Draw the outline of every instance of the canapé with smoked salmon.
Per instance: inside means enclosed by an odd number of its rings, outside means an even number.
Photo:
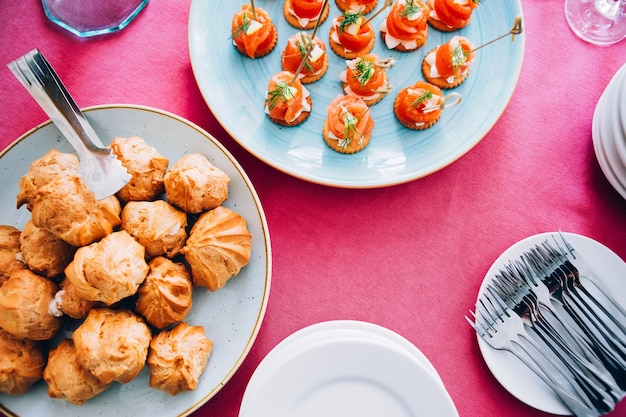
[[[444,107],[458,104],[461,100],[460,95],[453,93],[446,98],[443,94],[441,89],[434,85],[424,81],[419,81],[410,86],[402,89],[398,93],[394,102],[394,115],[401,124],[410,129],[417,130],[424,130],[429,128],[439,121]],[[453,100],[447,101],[454,96]]]
[[[368,53],[373,49],[375,41],[375,32],[371,22],[367,22],[367,20],[361,12],[347,11],[333,20],[329,33],[329,43],[332,50],[338,55],[343,58],[352,59]]]
[[[362,99],[354,96],[339,95],[331,101],[327,108],[327,117],[324,123],[322,133],[325,142],[332,149],[338,152],[346,154],[352,154],[362,150],[369,144],[374,126],[374,121],[371,116],[369,108]]]
[[[313,29],[319,20],[320,24],[324,22],[328,16],[330,7],[328,2],[324,5],[324,0],[285,0],[283,6],[283,13],[285,18],[289,24],[298,29]]]
[[[231,25],[231,36],[234,46],[240,53],[253,59],[265,56],[271,52],[277,44],[278,34],[269,14],[264,10],[258,7],[253,9],[250,4],[243,4],[241,9],[234,14]]]
[[[308,84],[318,80],[328,71],[328,56],[326,50],[326,46],[320,38],[315,37],[314,44],[310,49],[308,59],[302,68],[298,76],[302,84]],[[293,35],[288,39],[287,44],[282,54],[281,61],[282,69],[294,73],[297,71],[306,55],[311,41],[311,35],[305,32],[300,32]]]
[[[391,67],[396,62],[391,58],[384,60],[380,60],[378,56],[374,54],[367,54],[361,57],[346,61],[347,68],[340,73],[339,77],[346,95],[352,95],[360,98],[369,106],[379,102],[391,91],[389,80],[386,69]]]
[[[336,4],[339,9],[343,12],[351,10],[354,11],[359,11],[363,14],[367,14],[371,12],[376,6],[378,2],[377,0],[336,0]]]
[[[422,46],[426,43],[428,35],[428,14],[429,10],[425,3],[421,0],[397,0],[392,7],[388,15],[382,22],[380,28],[381,36],[387,48],[396,50],[402,52],[407,52],[415,50]]]
[[[433,28],[443,32],[451,32],[465,27],[470,23],[473,12],[482,0],[428,0],[427,4],[429,8],[428,21]]]
[[[453,36],[449,41],[436,47],[426,54],[423,60],[422,67],[423,74],[427,81],[443,89],[453,88],[458,86],[465,81],[469,74],[470,68],[475,59],[474,45],[468,38],[461,36]]]
[[[300,124],[308,118],[311,112],[312,104],[310,93],[294,75],[294,73],[287,71],[281,71],[270,78],[266,95],[264,111],[268,116],[270,120],[277,124],[284,126],[295,126]]]

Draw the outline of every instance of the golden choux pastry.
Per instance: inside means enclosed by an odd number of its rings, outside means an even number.
[[[15,227],[7,225],[0,225],[0,286],[9,278],[11,271],[15,268],[24,268],[24,264],[20,255],[20,237],[21,231]]]
[[[147,259],[162,255],[171,258],[178,254],[187,239],[187,214],[177,209],[162,199],[150,202],[146,201],[132,201],[126,204],[121,215],[121,228],[129,233],[145,247]]]
[[[202,154],[196,153],[184,155],[169,169],[164,178],[164,182],[167,200],[175,206],[188,213],[200,213],[218,206],[228,198],[228,186],[230,179],[225,173],[215,166]]]
[[[192,306],[192,286],[190,274],[186,266],[182,263],[176,263],[164,257],[159,256],[151,260],[149,264],[150,270],[144,282],[139,288],[135,311],[142,315],[146,321],[158,329],[162,329],[170,325],[184,320]]]
[[[132,177],[128,183],[118,191],[117,196],[122,202],[135,201],[150,201],[155,199],[159,196],[164,193],[163,178],[168,168],[169,160],[152,147],[147,144],[144,139],[136,136],[132,136],[127,138],[115,138],[109,146],[125,168]]]
[[[148,327],[142,319],[130,310],[117,310],[96,308],[91,310],[84,321],[74,332],[72,337],[76,348],[76,357],[79,364],[88,370],[103,383],[110,383],[114,381],[127,384],[137,376],[145,364],[149,346],[152,336]]]
[[[251,235],[247,228],[247,223],[241,215],[223,206],[219,206],[214,209],[200,215],[191,230],[185,246],[181,251],[191,268],[193,284],[197,286],[204,286],[213,291],[223,287],[229,279],[238,274],[241,268],[249,263],[251,252]]]
[[[57,285],[50,280],[40,276],[27,269],[14,269],[9,277],[0,288],[0,327],[16,337],[33,340],[49,340],[56,334],[62,323],[62,319],[54,315],[50,310],[50,306],[58,289]]]
[[[104,303],[87,300],[76,295],[72,282],[68,278],[63,278],[59,284],[60,290],[55,295],[54,300],[54,304],[50,306],[51,309],[55,309],[59,311],[59,314],[64,314],[74,319],[80,319],[85,318],[90,310],[95,307],[106,307]]]
[[[91,301],[98,301],[111,305],[127,297],[134,295],[139,287],[146,277],[149,269],[145,259],[145,249],[129,234],[124,229],[110,234],[101,240],[90,245],[82,247],[77,250],[73,260],[65,270],[66,278],[70,280],[73,286],[73,291],[76,296]]]
[[[37,226],[47,230],[73,246],[84,246],[96,241],[111,233],[121,222],[120,216],[121,208],[119,201],[114,195],[97,202],[94,195],[79,177],[57,177],[39,188],[33,201],[32,210],[32,222]]]
[[[205,369],[213,346],[212,342],[206,337],[202,326],[191,326],[182,321],[171,330],[161,332],[153,338],[150,344],[150,353],[147,360],[150,375],[149,386],[166,392],[173,396],[181,392],[196,389],[199,377]]]
[[[45,365],[45,359],[39,344],[30,340],[17,338],[9,333],[0,328],[0,393],[12,395],[18,395],[26,393],[35,382],[41,379],[43,370]]]
[[[60,275],[71,261],[75,252],[75,248],[55,235],[44,229],[35,226],[32,221],[28,221],[25,226],[20,236],[20,247],[22,255],[29,269],[38,274],[49,278],[53,278]]]
[[[32,209],[32,203],[38,188],[46,184],[54,178],[63,177],[75,178],[79,176],[78,171],[79,161],[77,155],[70,153],[63,153],[53,148],[44,156],[32,162],[26,175],[21,178],[19,182],[19,192],[17,196],[17,209],[25,204],[30,212]]]
[[[112,384],[110,383],[104,383],[79,364],[77,360],[75,345],[72,339],[64,339],[54,348],[49,351],[48,361],[43,372],[43,378],[48,386],[48,393],[49,397],[57,399],[64,399],[71,403],[80,405],[104,391]]]

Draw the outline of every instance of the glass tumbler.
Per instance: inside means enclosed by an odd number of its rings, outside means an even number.
[[[43,9],[47,17],[53,22],[80,37],[89,37],[119,31],[128,25],[147,4],[149,0],[42,0]]]

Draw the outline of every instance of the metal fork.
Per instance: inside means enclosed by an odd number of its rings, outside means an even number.
[[[520,316],[529,329],[533,331],[572,374],[575,379],[587,393],[590,398],[599,396],[604,397],[609,396],[611,401],[618,401],[623,397],[624,393],[611,374],[606,369],[603,363],[586,343],[577,343],[582,340],[567,332],[557,329],[556,325],[563,329],[567,329],[564,322],[553,309],[549,316],[544,316],[543,312],[544,308],[540,307],[538,299],[532,290],[526,286],[517,287],[515,277],[509,275],[504,271],[491,282],[498,287],[498,296],[509,308]]]
[[[526,254],[532,268],[540,278],[550,289],[551,297],[560,304],[576,324],[580,335],[585,338],[621,388],[626,390],[626,340],[624,336],[619,335],[612,331],[585,299],[567,283],[571,279],[561,267],[550,263],[548,255],[538,247]],[[595,299],[593,304],[599,304]]]
[[[567,373],[560,372],[560,367],[550,363],[542,351],[538,350],[532,352],[528,349],[532,346],[532,342],[528,340],[521,322],[509,324],[508,319],[513,316],[506,310],[501,309],[491,302],[488,296],[484,296],[476,305],[476,311],[470,313],[474,320],[465,315],[465,319],[475,330],[478,336],[494,349],[507,351],[515,356],[547,385],[577,417],[597,417],[604,414],[595,407],[588,404],[580,395],[572,393],[568,386],[573,389],[573,385],[566,377]],[[499,324],[493,320],[500,320]]]
[[[44,56],[36,48],[7,65],[10,69],[50,118],[76,151],[80,160],[79,172],[87,185],[94,193],[97,200],[113,195],[127,183],[131,177],[110,149],[103,146],[102,142],[72,98],[56,73]]]
[[[562,266],[572,273],[572,284],[586,296],[596,303],[597,308],[601,311],[626,334],[626,310],[603,287],[599,280],[594,276],[585,260],[565,238],[566,237],[559,231],[559,236],[567,249],[563,249],[553,234],[553,239],[559,250],[557,250],[548,245],[546,245],[554,259],[562,263]],[[611,305],[618,317],[608,311],[603,304],[598,302],[589,292],[582,283],[580,277],[584,277],[594,286],[595,286]]]
[[[601,410],[608,411],[614,406],[615,402],[622,397],[618,394],[614,394],[616,385],[612,378],[604,375],[603,368],[597,368],[573,350],[550,323],[538,317],[539,312],[534,308],[534,302],[528,294],[524,295],[518,302],[510,298],[505,284],[499,276],[491,282],[496,288],[487,288],[492,297],[503,309],[507,308],[514,316],[508,318],[509,322],[517,326],[519,332],[525,331],[528,327],[537,338],[537,343],[532,346],[543,353],[546,358],[559,365],[564,375],[569,378],[570,383],[580,396],[589,399],[589,404],[594,406]],[[526,333],[525,338],[529,343],[533,343],[535,339]],[[611,404],[609,409],[604,410],[605,404]],[[524,324],[520,326],[516,321]]]

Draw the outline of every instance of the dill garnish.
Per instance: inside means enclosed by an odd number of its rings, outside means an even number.
[[[298,41],[297,39],[296,44],[299,50],[301,58],[304,59],[307,55],[308,51],[306,46],[302,44],[299,40]],[[314,73],[316,71],[315,70],[309,60],[307,59],[306,64],[305,62],[305,67],[310,73]],[[310,42],[314,42],[314,40],[310,40]]]
[[[248,18],[246,13],[244,13],[241,25],[235,27],[232,34],[231,39],[235,39],[238,38],[247,32],[251,24],[251,20]]]
[[[433,96],[432,92],[428,90],[426,90],[417,98],[411,103],[411,107],[417,107],[423,103],[427,100],[431,99]]]
[[[451,57],[451,63],[455,70],[465,64],[470,53],[464,49],[460,42],[452,52]]]
[[[288,82],[280,82],[275,84],[275,88],[268,92],[268,96],[265,100],[269,110],[271,110],[275,107],[279,100],[285,102],[295,97],[292,88]]]
[[[346,146],[350,143],[350,141],[354,136],[354,135],[359,133],[357,128],[358,120],[351,112],[347,111],[342,114],[344,125],[344,141],[347,141]]]
[[[363,58],[360,58],[358,62],[356,63],[354,71],[354,78],[359,82],[361,86],[365,86],[372,78],[374,74],[374,63]]]
[[[407,0],[405,4],[405,8],[399,13],[400,17],[409,18],[419,13],[421,9],[420,5],[416,4],[414,0]]]
[[[338,27],[341,32],[344,32],[346,27],[352,24],[357,24],[359,20],[363,15],[360,11],[355,11],[349,10],[345,12],[344,11],[343,18],[339,23]]]

